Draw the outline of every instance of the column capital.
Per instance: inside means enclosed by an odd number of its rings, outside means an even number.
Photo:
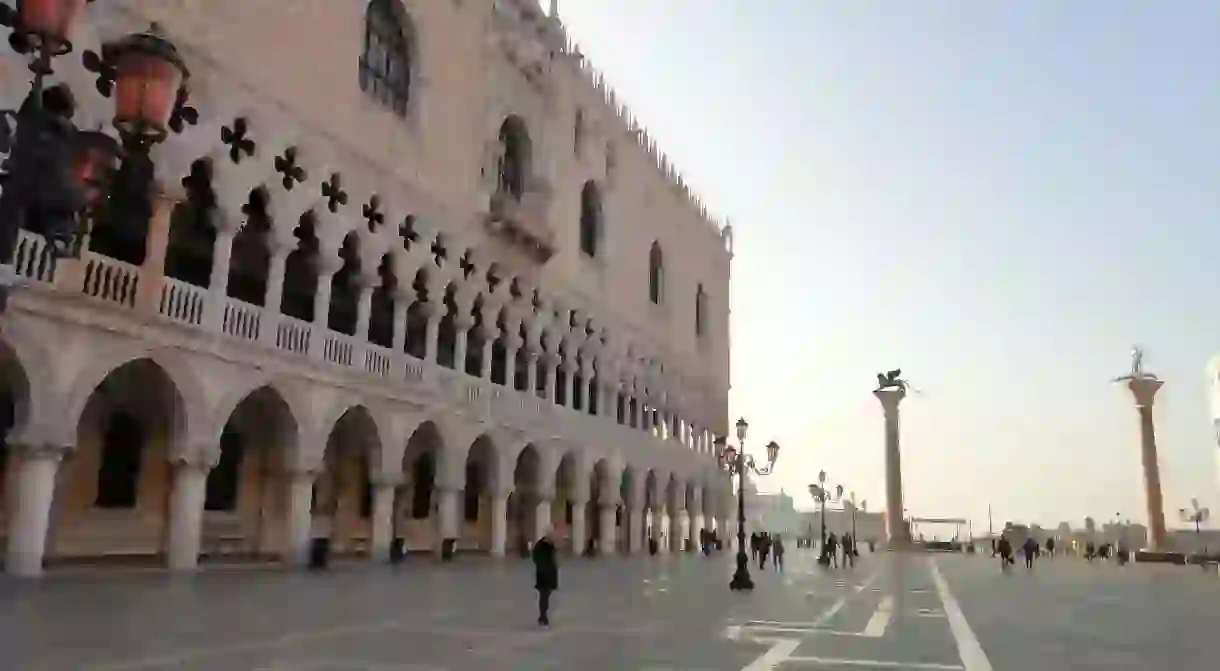
[[[557,353],[548,351],[542,354],[542,359],[545,365],[551,368],[557,368],[563,361],[562,357]]]
[[[447,312],[447,308],[444,303],[436,300],[428,300],[420,303],[420,311],[429,319],[444,317]]]
[[[898,388],[880,389],[874,390],[873,394],[881,403],[884,410],[887,415],[897,411],[900,403],[906,397],[906,390],[898,386]]]
[[[453,323],[454,327],[457,331],[464,332],[469,330],[475,325],[476,321],[472,315],[467,312],[459,310],[458,312],[453,315]]]
[[[218,463],[220,455],[219,446],[207,444],[191,449],[172,453],[169,458],[172,469],[188,469],[208,471]]]
[[[311,481],[316,480],[322,469],[318,466],[293,466],[286,469],[286,474],[290,480],[298,481],[299,480],[307,480]]]
[[[14,454],[25,460],[36,460],[59,461],[73,451],[73,446],[47,442],[16,442],[18,443],[8,443]]]
[[[1134,396],[1137,407],[1153,407],[1156,393],[1164,385],[1164,381],[1151,376],[1145,377],[1132,377],[1127,380],[1127,386]]]
[[[372,486],[378,489],[395,488],[402,484],[404,480],[404,476],[400,473],[396,474],[378,474],[371,477],[370,480]]]

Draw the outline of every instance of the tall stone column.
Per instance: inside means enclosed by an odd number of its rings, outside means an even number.
[[[295,248],[296,243],[295,238],[291,241],[284,240],[278,236],[272,235],[267,238],[270,254],[267,284],[264,299],[264,313],[272,318],[278,317],[281,312],[287,257]],[[274,348],[278,345],[279,328],[277,328],[278,320],[274,320],[260,331],[260,338],[263,343]]]
[[[507,529],[507,502],[510,491],[494,491],[490,492],[490,552],[491,556],[501,558],[505,556],[505,552]]]
[[[370,560],[377,562],[389,560],[389,551],[394,535],[394,508],[396,487],[399,483],[399,479],[394,477],[380,476],[373,481],[373,492],[371,528],[372,541],[370,545]]]
[[[613,500],[600,503],[599,510],[599,530],[598,547],[601,555],[609,555],[616,552],[617,531],[616,525],[618,502]]]
[[[288,484],[287,490],[288,500],[287,522],[288,532],[286,559],[288,563],[300,566],[307,565],[308,555],[312,532],[312,513],[311,509],[313,486],[319,472],[308,469],[301,469],[287,472]]]
[[[12,516],[9,521],[9,534],[7,540],[5,571],[12,575],[22,577],[38,577],[42,573],[57,472],[62,458],[70,450],[69,446],[44,444],[40,445],[28,445],[11,443],[13,462],[8,466],[15,470],[9,482],[15,489],[11,493]]]
[[[551,403],[556,403],[556,384],[557,372],[562,360],[559,354],[555,352],[547,351],[543,359],[545,367],[544,390],[544,397]]]
[[[227,296],[227,288],[230,270],[232,246],[236,233],[235,229],[230,226],[218,230],[214,243],[213,256],[213,265],[209,283],[207,313],[205,321],[213,331],[222,331],[223,310]],[[217,216],[213,221],[224,222],[230,221],[227,217]]]
[[[482,346],[480,368],[480,377],[486,379],[490,382],[492,378],[492,370],[494,347],[495,342],[500,336],[500,329],[495,327],[494,323],[489,326],[484,322],[481,335],[483,339]]]
[[[152,197],[152,213],[148,225],[145,259],[141,269],[140,281],[137,287],[137,305],[140,310],[152,313],[158,312],[160,298],[165,276],[164,272],[173,210],[177,204],[177,196],[162,192]]]
[[[570,529],[570,535],[571,551],[573,555],[578,557],[583,555],[587,544],[587,518],[589,501],[584,498],[574,497],[571,502],[572,506],[572,523]]]
[[[168,531],[168,567],[173,570],[194,570],[198,565],[201,541],[207,477],[213,464],[201,455],[178,456],[173,463],[173,486],[170,499],[170,515]]]
[[[437,512],[438,516],[437,535],[434,550],[439,557],[445,539],[458,539],[460,534],[460,509],[459,509],[461,489],[455,486],[444,486],[438,485],[435,491],[438,496]]]
[[[578,369],[578,363],[573,359],[567,359],[562,366],[565,377],[565,382],[563,392],[558,404],[564,407],[572,409],[576,408],[575,380],[575,376]]]
[[[1155,438],[1153,411],[1155,394],[1165,383],[1153,375],[1128,378],[1127,385],[1134,397],[1139,419],[1141,442],[1141,456],[1148,521],[1148,537],[1149,549],[1155,552],[1168,550],[1168,539],[1166,530],[1157,450]]]
[[[537,492],[534,498],[535,512],[533,518],[534,526],[532,537],[528,539],[531,544],[538,539],[545,533],[551,529],[551,511],[552,501],[554,496],[554,492]]]
[[[898,387],[893,388],[879,389],[873,392],[883,406],[885,425],[886,512],[886,526],[889,547],[896,550],[905,547],[909,540],[904,518],[900,441],[899,405],[906,395],[905,389]]]
[[[540,354],[531,346],[527,348],[526,357],[526,387],[525,391],[530,395],[534,397],[538,396],[537,385],[538,387],[538,365]]]
[[[643,535],[645,527],[645,518],[646,512],[638,507],[629,507],[625,510],[624,519],[624,530],[627,539],[626,548],[628,554],[639,554],[643,546]]]
[[[503,374],[504,386],[509,389],[516,390],[517,356],[524,343],[520,336],[509,330],[505,335],[505,357]]]

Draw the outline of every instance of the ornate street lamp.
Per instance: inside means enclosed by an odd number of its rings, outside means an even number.
[[[0,166],[0,264],[11,264],[19,230],[24,228],[43,235],[56,256],[77,256],[93,209],[108,200],[115,171],[131,162],[143,179],[143,197],[151,196],[152,178],[147,151],[166,137],[169,129],[181,130],[183,123],[196,123],[199,115],[186,104],[188,70],[172,44],[157,34],[157,27],[104,46],[99,54],[87,50],[82,56],[85,67],[97,75],[97,90],[106,97],[115,96],[114,124],[122,144],[99,130],[80,130],[72,121],[77,104],[67,85],[45,86],[47,76],[53,74],[52,59],[72,52],[71,32],[89,0],[17,0],[16,9],[0,2],[0,25],[12,29],[8,42],[15,52],[30,57],[31,90],[18,110],[0,110],[0,153],[9,154]],[[15,279],[6,265],[7,276],[0,278],[0,310]],[[133,218],[130,225],[143,226],[148,222]]]
[[[738,551],[736,557],[736,570],[730,583],[730,590],[752,590],[754,586],[748,569],[749,559],[745,546],[745,533],[744,480],[747,472],[752,472],[760,476],[768,475],[773,471],[780,447],[774,440],[766,445],[767,463],[764,467],[757,465],[753,457],[746,454],[744,448],[748,425],[745,419],[741,417],[735,425],[740,451],[729,444],[724,446],[718,451],[718,461],[722,470],[738,477]]]
[[[826,531],[825,525],[826,519],[826,506],[832,495],[826,487],[827,473],[823,470],[818,473],[818,483],[809,485],[808,489],[812,497],[821,504],[820,527],[821,556],[819,562],[828,558],[825,553]],[[835,487],[834,501],[842,501],[844,488],[841,484]],[[852,535],[855,539],[855,517],[853,506],[852,525]]]

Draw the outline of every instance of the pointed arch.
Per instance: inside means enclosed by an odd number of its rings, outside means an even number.
[[[601,192],[595,180],[587,180],[582,188],[580,198],[579,238],[580,250],[586,256],[596,258],[602,255],[601,245],[604,234],[604,223]]]

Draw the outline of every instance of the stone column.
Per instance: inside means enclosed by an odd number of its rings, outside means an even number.
[[[152,313],[158,313],[161,293],[165,277],[165,266],[172,215],[178,199],[163,192],[152,197],[152,212],[148,225],[145,259],[140,271],[140,281],[137,287],[137,305],[140,310]]]
[[[14,470],[8,484],[14,487],[10,494],[11,514],[7,541],[5,571],[12,575],[22,577],[38,577],[42,573],[55,486],[55,479],[62,457],[70,450],[69,446],[45,444],[29,445],[10,443],[11,460],[9,468]]]
[[[308,555],[312,534],[312,513],[311,509],[313,485],[318,474],[316,470],[303,469],[287,472],[288,484],[287,490],[288,500],[287,518],[288,536],[286,563],[302,566],[308,564]]]
[[[504,386],[510,389],[516,390],[516,365],[518,353],[525,342],[519,336],[510,332],[505,335],[505,353],[506,351],[504,366]]]
[[[669,522],[670,527],[668,539],[671,551],[677,553],[682,551],[683,540],[685,536],[683,528],[683,519],[685,515],[685,511],[680,509],[675,509],[670,513]]]
[[[361,273],[356,276],[359,294],[357,305],[357,319],[354,336],[358,342],[367,342],[369,324],[371,313],[371,303],[375,280]]]
[[[389,560],[389,549],[394,537],[394,509],[396,488],[399,483],[399,478],[380,476],[373,480],[373,500],[371,526],[372,541],[370,547],[370,560],[377,562]]]
[[[611,500],[600,503],[599,514],[599,537],[598,542],[600,553],[605,556],[616,552],[617,531],[616,526],[617,501]]]
[[[286,241],[276,236],[269,236],[267,243],[270,247],[270,255],[267,285],[264,300],[264,313],[270,317],[279,315],[281,310],[287,257],[295,247],[295,241]],[[279,327],[272,326],[262,328],[260,335],[262,341],[266,344],[273,347],[277,345]]]
[[[490,550],[491,556],[501,558],[505,556],[505,552],[507,529],[507,502],[510,491],[494,491],[490,492],[490,509],[489,516],[491,537]]]
[[[433,551],[439,556],[442,549],[443,541],[447,539],[458,539],[460,532],[459,508],[461,489],[452,485],[444,486],[438,484],[435,491],[438,496],[437,511],[437,536]]]
[[[537,492],[535,498],[535,503],[534,526],[532,537],[529,539],[531,543],[540,538],[542,534],[550,530],[551,526],[551,511],[552,501],[554,494],[551,492]]]
[[[414,291],[404,291],[400,286],[394,295],[392,349],[397,358],[404,355],[406,342],[408,310],[415,297]]]
[[[688,509],[688,536],[691,547],[696,552],[701,551],[700,542],[701,536],[700,532],[704,529],[705,524],[702,512],[702,499],[701,492],[697,487],[694,491],[690,505]]]
[[[572,523],[570,529],[571,552],[575,557],[583,556],[587,543],[587,510],[589,503],[587,499],[574,497],[571,501],[572,507]]]
[[[173,570],[192,570],[198,567],[207,478],[213,464],[201,455],[180,455],[172,462],[173,476],[173,487],[170,499],[170,515],[168,531],[168,567]]]
[[[886,526],[889,548],[894,549],[902,549],[909,541],[904,516],[900,440],[899,404],[905,397],[905,389],[899,388],[879,389],[873,392],[882,405],[884,414],[885,426],[886,510]]]
[[[576,396],[574,392],[575,380],[578,364],[576,361],[569,359],[562,365],[565,378],[565,385],[562,396],[559,400],[559,405],[568,408],[575,409],[575,404]]]
[[[1155,394],[1164,385],[1163,381],[1152,376],[1128,378],[1127,385],[1134,397],[1139,419],[1141,442],[1141,455],[1148,522],[1148,538],[1149,550],[1156,552],[1168,550],[1168,539],[1166,530],[1157,450],[1155,438],[1153,411]]]
[[[427,318],[426,329],[425,360],[431,363],[436,363],[438,359],[439,324],[448,309],[443,302],[430,300],[420,304],[422,309]]]
[[[337,255],[320,252],[319,257],[317,285],[314,300],[314,317],[313,321],[315,338],[314,351],[317,356],[324,356],[324,338],[329,329],[329,314],[332,294],[333,276],[342,267],[342,261]]]
[[[597,384],[594,367],[591,363],[582,366],[583,398],[583,403],[582,410],[587,414],[600,414],[600,408],[595,408],[594,399],[594,395]],[[599,403],[602,395],[597,394]]]
[[[500,330],[493,325],[489,326],[485,323],[481,334],[483,338],[481,356],[480,377],[486,379],[490,382],[492,378],[492,366],[495,340],[500,336]]]
[[[454,317],[453,323],[455,330],[454,370],[460,373],[466,373],[466,363],[468,343],[468,331],[475,324],[474,319],[470,315],[459,312]]]
[[[223,327],[223,310],[227,297],[227,286],[230,269],[232,246],[236,233],[232,227],[225,227],[218,230],[214,244],[212,273],[209,281],[208,298],[208,313],[206,322],[213,331],[221,331]],[[217,216],[213,221],[222,222],[226,220],[222,217]]]
[[[533,397],[538,397],[537,386],[538,363],[540,354],[531,347],[527,349],[526,357],[527,361],[526,380],[526,392]]]
[[[562,360],[558,354],[553,352],[547,352],[544,356],[543,362],[546,367],[544,382],[544,396],[550,403],[556,403],[556,382],[557,370]]]

